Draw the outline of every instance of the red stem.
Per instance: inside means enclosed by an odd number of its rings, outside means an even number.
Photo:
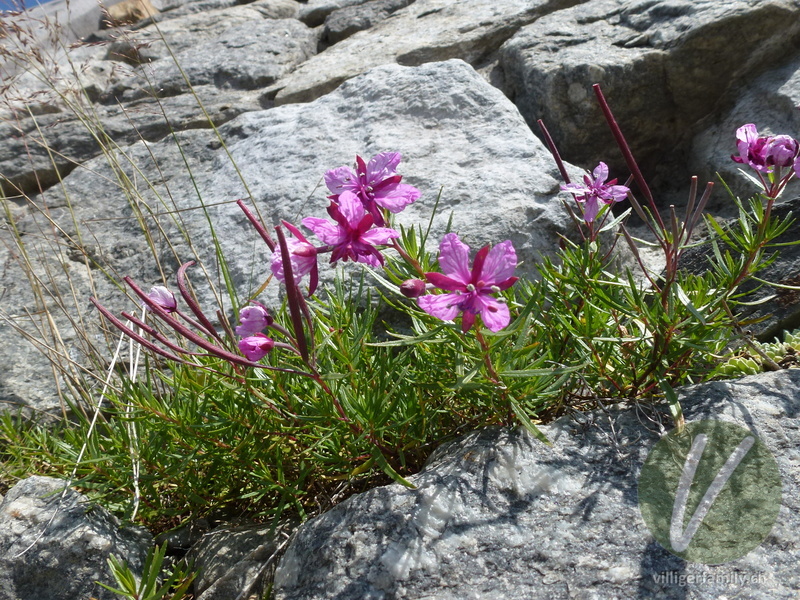
[[[300,293],[294,279],[290,255],[284,233],[280,227],[275,228],[278,239],[284,271],[285,284],[287,292],[287,302],[289,307],[291,320],[293,325],[294,335],[301,356],[306,364],[310,366],[308,347],[303,326],[302,317],[302,310],[299,297]]]
[[[601,109],[622,154],[641,191],[651,208],[658,223],[662,230],[665,230],[664,224],[659,213],[651,191],[644,178],[625,138],[602,92],[599,84],[594,84],[593,88]]]
[[[178,270],[176,279],[179,290],[184,299],[192,312],[202,324],[204,332],[215,338],[221,343],[222,341],[217,333],[215,328],[202,311],[194,298],[187,288],[185,272],[188,268],[196,263],[189,261],[180,266]],[[126,276],[125,280],[131,283]]]
[[[276,245],[274,241],[270,236],[267,230],[263,225],[249,210],[244,203],[242,199],[237,200],[237,204],[262,238],[269,248],[274,252]]]

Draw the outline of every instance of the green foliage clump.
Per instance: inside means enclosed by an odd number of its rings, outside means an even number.
[[[142,571],[141,578],[137,576],[124,561],[112,555],[108,560],[109,569],[118,587],[115,588],[99,582],[99,585],[123,598],[130,600],[183,600],[190,597],[188,591],[194,579],[194,574],[190,573],[186,565],[179,563],[171,568],[165,566],[166,544],[151,549],[148,553]]]
[[[732,378],[755,374],[774,369],[773,365],[777,365],[782,368],[797,368],[800,364],[800,328],[791,332],[784,332],[782,342],[777,339],[773,343],[750,342],[750,346],[745,346],[717,366],[714,373],[718,378]]]
[[[73,389],[65,397],[65,419],[53,425],[6,415],[0,416],[0,478],[6,485],[32,472],[65,477],[121,516],[163,531],[194,517],[272,519],[289,510],[303,519],[366,487],[393,480],[405,484],[436,446],[475,427],[520,425],[547,443],[538,426],[570,411],[587,409],[601,402],[667,400],[677,424],[683,420],[674,387],[704,380],[738,336],[737,305],[745,299],[739,288],[772,261],[773,240],[788,229],[792,219],[776,220],[769,215],[774,197],[757,197],[745,203],[734,198],[740,217],[726,227],[707,217],[713,251],[707,271],[698,276],[681,271],[680,262],[710,194],[710,186],[698,199],[695,179],[686,215],[663,218],[620,132],[614,131],[644,199],[616,219],[606,205],[587,218],[587,196],[566,208],[575,219],[577,235],[537,266],[539,278],[491,293],[508,307],[511,321],[498,332],[437,319],[398,291],[402,283],[441,269],[423,227],[407,229],[386,252],[384,270],[338,271],[334,283],[306,300],[289,277],[286,302],[270,312],[281,332],[273,349],[256,366],[244,364],[229,317],[260,293],[235,289],[207,206],[216,199],[197,198],[196,207],[208,217],[207,239],[215,249],[218,269],[200,264],[206,279],[220,303],[190,338],[150,313],[139,328],[115,322],[132,340],[153,351],[140,360],[133,351],[123,369],[114,351],[107,379],[96,376],[111,354],[99,352],[83,326],[89,315],[72,316],[63,297],[49,297],[23,235],[15,229],[13,201],[4,197],[5,218],[31,281],[37,283],[36,310],[45,315],[56,306],[65,313],[95,363],[91,368],[73,362],[51,318],[45,348]],[[180,224],[181,206],[136,168],[133,179],[127,175],[134,161],[102,134],[102,124],[67,95],[60,99],[94,129],[118,186],[129,197],[130,209],[148,241],[154,261],[185,262],[165,232],[152,224],[154,215],[167,214],[197,260],[194,244]],[[624,225],[632,210],[648,227],[666,265],[662,273],[649,272],[639,257],[640,240],[634,240]],[[642,272],[618,271],[614,251],[627,245]],[[84,265],[107,275],[121,288],[118,275],[87,252]],[[63,243],[72,250],[84,248],[76,218],[76,233]],[[610,188],[603,177],[593,180],[594,190]],[[108,341],[121,334],[109,327]],[[19,191],[31,207],[41,206]],[[53,256],[66,251],[55,242]]]

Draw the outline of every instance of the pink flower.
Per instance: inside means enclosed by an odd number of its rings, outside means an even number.
[[[766,164],[770,166],[785,167],[791,166],[798,154],[800,147],[797,141],[789,136],[785,135],[778,135],[768,138],[766,149]]]
[[[461,242],[457,234],[451,233],[445,235],[440,244],[439,264],[444,274],[436,273],[426,273],[426,279],[436,287],[454,293],[426,295],[418,298],[418,304],[426,313],[443,320],[453,320],[459,312],[463,313],[461,330],[466,333],[473,325],[478,314],[487,328],[495,333],[510,324],[508,305],[496,299],[493,295],[512,286],[519,279],[513,276],[517,259],[512,243],[507,240],[492,247],[484,246],[476,255],[471,270],[469,264],[470,247]]]
[[[322,218],[310,217],[303,219],[302,224],[309,229],[332,250],[331,263],[341,260],[351,260],[367,264],[375,267],[382,266],[384,261],[382,256],[375,246],[386,244],[392,239],[400,237],[400,233],[390,228],[372,228],[374,222],[372,214],[367,214],[363,205],[352,191],[346,190],[338,196],[338,203],[332,203],[328,208],[329,215],[334,219],[335,224]]]
[[[384,219],[378,207],[382,207],[393,213],[399,213],[408,205],[417,200],[421,194],[415,187],[400,183],[402,177],[396,173],[396,169],[402,158],[401,153],[387,152],[378,154],[366,164],[360,156],[356,156],[356,171],[345,165],[329,171],[324,175],[325,183],[333,195],[328,198],[337,202],[340,194],[344,191],[349,191],[355,194],[362,203],[365,209],[373,218],[375,224],[380,227],[385,225]]]
[[[768,172],[772,169],[767,163],[767,154],[769,138],[764,136],[759,137],[755,124],[746,124],[736,130],[737,146],[740,155],[732,155],[731,157],[736,163],[746,164],[759,171],[764,172]]]
[[[159,306],[168,313],[171,313],[177,310],[177,304],[174,294],[164,286],[153,286],[147,296],[152,302]],[[145,309],[150,310],[148,306],[144,303]]]
[[[256,333],[252,336],[243,338],[238,345],[239,349],[248,360],[255,362],[260,360],[270,352],[274,346],[274,341],[262,333]]]
[[[629,187],[622,185],[616,185],[617,178],[605,183],[609,173],[606,163],[600,162],[593,172],[593,178],[585,174],[584,179],[585,185],[571,183],[565,185],[561,185],[561,189],[575,194],[577,202],[583,203],[583,212],[584,220],[588,223],[593,222],[600,210],[600,203],[610,205],[626,198],[629,191]]]
[[[250,305],[242,308],[239,313],[239,317],[240,325],[235,328],[236,334],[243,337],[252,336],[262,331],[274,322],[271,316],[266,309],[266,308],[260,305]]]
[[[303,276],[310,273],[309,295],[313,295],[318,283],[317,251],[296,227],[283,220],[283,224],[295,237],[286,239],[287,245],[291,258],[292,273],[295,283],[299,284]],[[278,280],[285,283],[285,275],[280,247],[276,246],[271,259],[271,271]]]

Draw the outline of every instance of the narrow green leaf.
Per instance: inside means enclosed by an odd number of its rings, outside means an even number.
[[[664,393],[669,405],[669,409],[674,422],[677,427],[681,428],[685,422],[681,406],[677,395],[672,387],[665,380],[659,380],[659,385]]]
[[[680,285],[676,281],[674,284],[677,295],[679,300],[690,312],[690,313],[704,325],[708,325],[706,321],[702,314],[696,309],[691,301],[688,296]]]
[[[372,447],[372,456],[376,463],[380,466],[384,473],[394,480],[396,482],[410,489],[416,489],[415,485],[408,481],[396,472],[386,460],[381,451],[376,447]]]
[[[515,415],[526,430],[548,446],[552,447],[553,445],[545,435],[533,423],[525,412],[521,408],[515,400],[511,398],[510,402],[512,409]]]
[[[504,371],[499,374],[503,377],[524,378],[551,376],[555,376],[573,372],[585,368],[586,364],[582,364],[572,367],[547,368],[537,369],[513,370]]]

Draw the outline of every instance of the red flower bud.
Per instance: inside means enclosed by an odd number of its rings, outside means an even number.
[[[408,298],[416,298],[424,294],[426,290],[426,286],[425,282],[419,279],[410,279],[403,282],[400,286],[400,290],[403,295]]]
[[[274,340],[261,333],[257,333],[252,336],[244,338],[239,342],[238,347],[248,360],[253,361],[258,361],[271,351],[274,346]]]

